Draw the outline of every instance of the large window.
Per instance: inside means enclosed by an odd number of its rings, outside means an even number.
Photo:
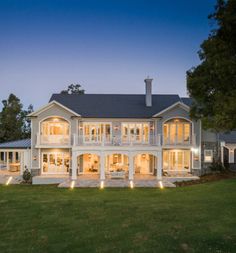
[[[109,123],[84,123],[84,142],[91,143],[97,143],[102,142],[103,139],[106,142],[110,142],[111,140],[111,124]]]
[[[191,154],[189,150],[164,150],[163,153],[163,169],[167,171],[188,171],[190,168],[190,154]]]
[[[174,119],[167,121],[164,125],[163,133],[164,139],[164,144],[190,144],[191,142],[191,124],[189,121],[182,119]]]
[[[69,143],[69,124],[67,121],[60,118],[50,118],[42,122],[41,129],[41,142],[44,143],[53,143],[60,144],[58,143],[64,144]]]
[[[69,153],[65,152],[46,152],[48,153],[43,153],[42,155],[43,173],[48,174],[64,174],[69,172],[70,162],[70,157]]]
[[[125,143],[131,143],[129,142],[138,143],[148,143],[149,141],[149,124],[147,123],[122,123],[122,142]]]

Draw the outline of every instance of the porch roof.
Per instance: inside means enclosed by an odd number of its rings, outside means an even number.
[[[0,143],[0,149],[24,149],[31,148],[31,139],[21,139],[23,140],[9,141],[11,142]]]
[[[232,144],[236,144],[236,131],[232,131],[228,133],[221,133],[220,136],[220,140],[226,142],[224,143]]]

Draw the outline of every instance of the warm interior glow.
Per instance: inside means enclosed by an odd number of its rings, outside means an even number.
[[[13,178],[11,177],[13,176],[10,176],[7,181],[6,184],[7,185],[9,185]]]

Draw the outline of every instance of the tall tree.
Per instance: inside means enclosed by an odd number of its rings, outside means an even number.
[[[70,84],[66,90],[62,90],[61,93],[62,94],[84,94],[85,92],[85,91],[80,84]]]
[[[27,110],[23,110],[23,106],[20,101],[20,99],[13,94],[10,94],[7,100],[3,100],[2,102],[3,106],[2,110],[0,113],[0,142],[4,142],[9,141],[26,138],[29,138],[31,133],[30,123],[28,117],[27,119],[27,114],[33,111],[33,107],[34,106],[30,105]]]
[[[191,111],[191,116],[194,118],[198,118],[202,119],[203,125],[206,128],[214,130],[215,132],[228,131],[236,128],[236,44],[236,0],[218,0],[215,8],[215,12],[207,17],[214,23],[214,28],[207,39],[201,44],[200,51],[198,52],[201,63],[196,67],[194,67],[187,72],[187,87],[190,97],[192,97],[194,101]]]

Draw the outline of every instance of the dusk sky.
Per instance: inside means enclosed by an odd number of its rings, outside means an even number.
[[[148,76],[153,77],[153,93],[176,93],[182,96],[186,96],[186,71],[199,63],[197,52],[201,43],[208,35],[211,27],[207,17],[214,9],[215,0],[130,0],[88,0],[84,1],[74,0],[33,0],[5,0],[0,2],[0,100],[7,98],[10,92],[16,94],[25,106],[32,103],[35,109],[47,103],[52,93],[56,93],[67,87],[71,83],[80,83],[87,93],[144,93],[144,78]]]

